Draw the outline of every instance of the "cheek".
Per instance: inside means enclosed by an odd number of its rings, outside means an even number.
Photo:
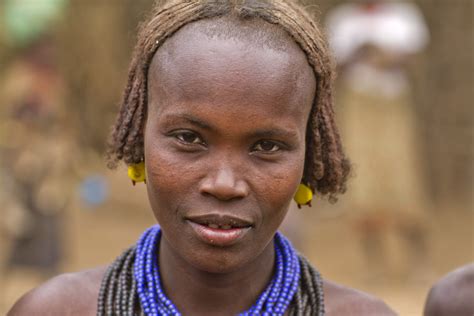
[[[182,169],[177,166],[178,162],[172,159],[168,159],[166,153],[161,152],[158,150],[146,152],[145,156],[147,176],[147,179],[150,183],[150,188],[155,192],[161,194],[176,192],[182,185],[179,184],[183,181],[183,177],[189,173],[183,171]]]
[[[279,225],[285,216],[289,206],[301,181],[303,172],[304,165],[303,161],[304,153],[296,155],[295,159],[290,163],[276,167],[270,168],[267,170],[260,170],[258,175],[259,183],[255,185],[255,189],[261,200],[260,202],[266,205],[265,209],[267,210],[264,215],[267,221],[271,220],[277,225]]]
[[[157,148],[164,148],[156,144],[156,140],[145,139],[145,158],[147,178],[147,191],[151,206],[157,220],[163,225],[165,220],[174,216],[179,208],[179,204],[183,197],[189,189],[189,177],[192,176],[192,171],[186,169],[186,165],[178,160],[173,158],[169,152]]]

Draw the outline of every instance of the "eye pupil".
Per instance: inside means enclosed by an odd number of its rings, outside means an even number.
[[[274,142],[272,141],[260,141],[256,147],[257,152],[258,151],[267,152],[272,152],[272,153],[280,150],[280,146]]]
[[[197,136],[191,133],[183,133],[181,136],[183,140],[184,141],[189,143],[193,143],[196,142],[197,138]]]
[[[275,144],[271,142],[267,141],[263,141],[262,143],[261,141],[261,146],[262,150],[267,151],[271,151],[275,146]]]

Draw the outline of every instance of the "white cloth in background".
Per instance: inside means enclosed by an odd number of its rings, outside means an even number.
[[[401,57],[421,51],[427,44],[429,40],[429,33],[421,13],[415,4],[404,2],[386,2],[380,1],[373,4],[345,4],[335,8],[328,16],[327,25],[329,36],[330,45],[336,57],[337,63],[350,65],[344,74],[345,79],[353,89],[360,92],[382,96],[388,98],[396,98],[409,90],[409,85],[405,70],[401,67],[376,67],[368,60],[354,58],[361,48],[371,46],[388,55]]]
[[[417,136],[416,118],[413,112],[414,107],[410,92],[410,85],[404,63],[410,55],[420,51],[428,44],[429,36],[422,14],[415,5],[407,2],[397,2],[379,1],[372,4],[344,4],[335,8],[329,15],[327,21],[330,43],[339,63],[344,64],[337,104],[340,108],[339,119],[343,143],[354,166],[355,177],[349,182],[347,201],[360,210],[369,212],[375,210],[393,210],[398,217],[400,213],[421,214],[426,203],[421,174],[421,165],[418,154],[419,142]],[[377,49],[364,50],[368,47]]]
[[[364,5],[358,4],[344,4],[331,11],[327,19],[327,27],[330,44],[336,56],[337,62],[343,63],[362,46],[367,45],[372,45],[385,50],[402,54],[409,54],[421,51],[427,44],[429,40],[429,33],[423,17],[417,6],[411,3],[405,2],[380,2],[375,4],[373,9],[365,9]]]

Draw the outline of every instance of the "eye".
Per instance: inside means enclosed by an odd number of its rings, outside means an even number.
[[[259,142],[253,147],[253,151],[257,152],[272,153],[276,152],[280,150],[281,150],[281,146],[277,143],[273,141],[264,140]]]
[[[191,131],[179,131],[172,134],[181,142],[187,144],[196,144],[205,145],[204,141],[201,138],[198,134]]]

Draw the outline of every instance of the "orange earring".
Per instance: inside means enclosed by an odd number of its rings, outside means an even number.
[[[146,179],[145,166],[144,162],[141,162],[137,164],[132,164],[128,166],[128,177],[132,180],[132,184],[134,185],[138,182],[142,182],[146,183]]]

